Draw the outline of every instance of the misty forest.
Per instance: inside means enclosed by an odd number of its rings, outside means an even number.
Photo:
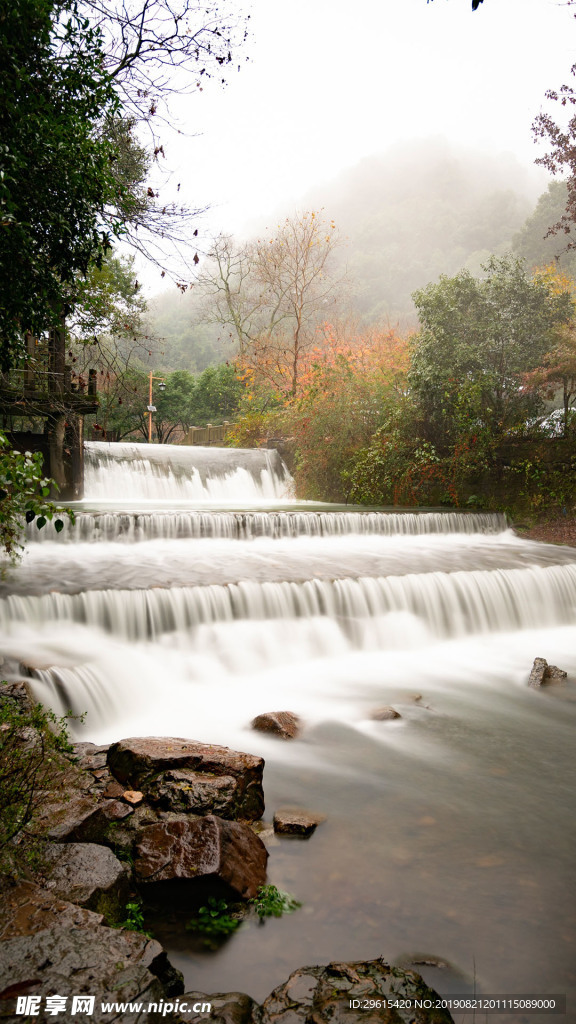
[[[422,126],[308,181],[298,199],[247,209],[244,229],[194,196],[194,164],[167,171],[169,145],[195,144],[194,124],[181,127],[176,112],[209,102],[212,89],[229,96],[258,65],[258,17],[231,0],[17,0],[0,17],[0,417],[0,1016],[3,1020],[188,1021],[227,1024],[445,1024],[494,1016],[513,1024],[576,1019],[573,729],[576,709],[576,145],[574,69],[549,88],[527,131],[539,145],[536,167],[496,145],[473,145]],[[483,18],[497,18],[497,0],[474,0],[453,31],[482,32]],[[421,1],[412,16],[449,19],[461,0]],[[230,153],[229,178],[257,171],[249,137],[245,154]],[[380,12],[392,34],[395,14]]]

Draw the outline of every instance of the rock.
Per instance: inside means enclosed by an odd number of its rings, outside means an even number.
[[[2,682],[0,685],[0,704],[7,700],[22,714],[27,714],[31,712],[35,702],[25,682]]]
[[[127,790],[122,793],[122,798],[128,803],[132,806],[136,806],[140,805],[143,801],[143,793],[138,791]]]
[[[252,720],[251,726],[254,730],[273,734],[283,739],[292,739],[297,737],[301,730],[301,719],[294,713],[287,711],[281,711],[277,712],[270,712],[261,714]]]
[[[207,814],[214,813],[223,818],[234,818],[239,801],[237,780],[231,776],[216,776],[198,772],[172,770],[162,773],[148,788],[148,798],[158,808],[179,813]]]
[[[133,813],[133,808],[118,800],[105,800],[99,803],[96,798],[77,794],[50,803],[41,813],[39,821],[48,838],[61,842],[79,842],[96,843],[106,841],[109,827],[112,822],[120,821]]]
[[[196,813],[211,813],[215,805],[221,808],[220,817],[257,820],[262,816],[264,805],[262,779],[264,759],[223,747],[176,738],[143,737],[126,739],[112,745],[108,753],[108,764],[113,774],[120,782],[133,789],[141,790],[151,802],[157,802],[171,810],[182,810],[182,803],[194,798],[183,797],[183,793],[201,793],[199,800],[202,810]],[[223,778],[227,780],[223,785],[218,781],[212,783],[213,800],[206,799],[210,780],[218,780]],[[193,777],[198,774],[203,777],[199,781]],[[234,788],[229,782],[234,779]],[[168,773],[179,773],[177,777]],[[227,795],[223,798],[224,789]]]
[[[219,884],[230,890],[236,898],[248,899],[255,897],[259,887],[265,883],[268,853],[263,843],[247,825],[223,820],[213,815],[195,819],[184,817],[152,825],[143,830],[136,847],[135,871],[139,880],[146,883],[181,879],[194,880],[197,888]]]
[[[382,706],[372,710],[370,713],[370,718],[375,721],[384,721],[398,719],[402,717],[392,706]]]
[[[103,919],[102,914],[83,909],[56,896],[30,881],[23,881],[4,890],[0,902],[0,941],[23,935],[29,935],[57,926],[69,929],[95,926],[101,924]]]
[[[528,687],[537,689],[549,682],[567,678],[567,673],[556,666],[549,666],[545,658],[535,658],[533,665],[528,681]]]
[[[209,995],[198,992],[186,992],[179,1001],[187,1004],[190,1009],[186,1012],[179,1011],[179,1016],[183,1021],[206,1022],[206,1013],[202,1014],[193,1010],[194,1005],[210,1003],[212,1008],[209,1018],[215,1024],[259,1024],[259,1006],[251,997],[243,993],[236,992],[228,993],[216,993]]]
[[[528,681],[528,687],[533,688],[538,688],[542,685],[547,667],[547,661],[542,658],[535,658],[533,665]]]
[[[314,813],[301,808],[287,807],[277,809],[274,815],[273,822],[274,832],[281,834],[308,837],[314,832],[318,824],[325,820],[325,816]]]
[[[94,1024],[110,1024],[110,1012],[101,1010],[101,1002],[140,1001],[145,1005],[142,1011],[124,1011],[121,1024],[151,1024],[163,1019],[161,1011],[148,1011],[148,1002],[157,1004],[169,994],[162,980],[166,976],[176,995],[183,990],[183,980],[175,981],[175,974],[160,944],[139,933],[112,929],[99,925],[86,928],[72,928],[62,925],[55,925],[47,929],[33,934],[14,937],[2,943],[0,962],[0,1018],[16,1013],[16,995],[51,996],[55,993],[67,999],[66,1019],[77,1019],[70,1014],[73,996],[94,996],[94,1008],[89,1019]],[[40,1024],[47,1024],[56,1017],[47,1014],[43,998],[40,1013],[32,1018]]]
[[[59,844],[49,843],[44,851],[46,883],[46,887],[57,896],[103,915],[107,923],[115,923],[124,919],[126,902],[129,894],[130,874],[127,865],[121,863],[107,847],[90,843],[79,843]]]
[[[551,682],[567,678],[567,672],[557,667],[558,666],[549,665],[545,673],[545,682]]]
[[[388,997],[398,1000],[419,998],[434,1001],[437,997],[417,973],[390,966],[381,959],[372,961],[347,963],[332,963],[327,966],[304,967],[293,973],[285,983],[274,990],[265,1000],[261,1007],[261,1024],[341,1024],[350,1024],[361,1019],[363,1024],[409,1024],[451,1024],[452,1018],[448,1012],[440,1009],[398,1008],[384,1009],[380,1006],[360,1010],[348,1007],[351,999],[378,1001]]]

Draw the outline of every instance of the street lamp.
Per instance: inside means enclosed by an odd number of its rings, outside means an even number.
[[[148,442],[151,443],[152,439],[152,414],[156,412],[156,408],[152,403],[152,381],[157,380],[161,382],[158,385],[158,389],[163,392],[166,388],[166,385],[163,378],[152,375],[154,374],[150,370],[149,377],[149,403],[147,407],[148,415]]]

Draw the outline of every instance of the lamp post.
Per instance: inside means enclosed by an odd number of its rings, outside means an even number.
[[[152,416],[153,412],[156,412],[156,408],[152,403],[152,381],[157,380],[161,382],[158,385],[159,390],[164,391],[166,387],[166,385],[162,377],[158,377],[153,375],[152,371],[149,372],[149,403],[147,407],[148,415],[148,443],[151,443],[152,439]]]

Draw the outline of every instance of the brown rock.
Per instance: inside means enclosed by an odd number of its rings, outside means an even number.
[[[106,841],[108,830],[112,822],[120,821],[133,813],[133,808],[118,800],[105,800],[99,803],[95,799],[73,796],[49,807],[49,818],[53,822],[47,833],[48,838],[62,842],[78,842],[97,843]]]
[[[273,821],[274,831],[280,834],[308,837],[315,831],[317,825],[325,821],[325,816],[300,808],[288,807],[280,808],[275,812]]]
[[[362,1024],[433,1024],[450,1024],[452,1019],[449,1013],[441,1009],[421,1009],[413,1005],[415,1000],[430,1001],[433,1007],[437,1000],[436,994],[427,986],[416,972],[390,967],[383,959],[373,961],[346,963],[331,963],[327,966],[304,967],[293,973],[285,983],[274,990],[265,1000],[261,1007],[261,1024],[309,1024],[355,1024],[361,1016]],[[407,1008],[382,1008],[382,1001],[388,998],[398,1000],[399,993],[408,1004]],[[373,1001],[373,1006],[365,1006],[361,1013],[348,1005],[352,999]]]
[[[567,678],[567,673],[556,666],[549,665],[545,659],[541,658],[535,658],[528,682],[528,687],[533,688],[539,688],[547,683],[556,681]]]
[[[385,721],[399,719],[402,717],[392,706],[382,706],[381,707],[374,709],[370,712],[370,718],[375,721]]]
[[[151,801],[173,810],[194,809],[196,813],[210,813],[217,807],[222,817],[257,820],[262,816],[264,805],[262,785],[264,759],[222,747],[176,738],[143,737],[126,739],[112,745],[108,753],[108,764],[113,774],[121,783],[142,791]],[[225,779],[226,783],[212,782],[220,779]]]
[[[215,776],[199,772],[171,770],[163,773],[149,786],[148,795],[149,801],[160,809],[182,813],[207,814],[214,813],[223,818],[234,818],[239,801],[237,779],[230,776]]]
[[[32,934],[57,926],[70,929],[89,927],[101,924],[103,919],[102,914],[83,909],[58,897],[30,881],[23,881],[4,890],[0,900],[0,940],[5,940],[19,936]]]
[[[181,879],[194,880],[198,883],[222,883],[231,890],[236,897],[247,899],[255,896],[259,887],[265,883],[268,854],[264,845],[248,826],[235,822],[226,821],[213,815],[195,819],[184,817],[152,825],[143,830],[136,848],[135,872],[141,882],[154,882]]]
[[[181,976],[171,966],[160,944],[139,933],[113,929],[98,925],[83,929],[54,924],[48,929],[33,934],[17,936],[2,943],[0,962],[0,1018],[15,1014],[17,995],[28,994],[42,997],[56,993],[67,998],[67,1011],[62,1018],[75,1020],[69,1016],[73,995],[94,996],[94,1008],[88,1019],[94,1024],[110,1024],[110,1013],[102,1010],[101,1002],[135,1001],[144,1003],[142,1011],[127,1011],[122,1014],[122,1024],[151,1024],[162,1020],[161,1012],[148,1011],[148,1002],[158,1003],[169,994],[180,994],[184,988]],[[56,1018],[46,1013],[45,998],[41,999],[40,1013],[31,1018],[39,1024],[48,1024]]]
[[[544,681],[547,665],[547,661],[542,658],[535,658],[533,665],[528,681],[528,687],[533,688],[539,688]]]
[[[132,806],[137,806],[141,804],[143,800],[143,793],[139,791],[127,790],[122,793],[122,798]]]
[[[183,1021],[191,1020],[197,1023],[205,1019],[205,1015],[200,1014],[192,1009],[193,1005],[211,1003],[210,1021],[216,1024],[259,1024],[259,1006],[250,996],[239,992],[206,994],[194,991],[185,993],[180,1000],[182,1004],[186,1003],[190,1008],[188,1012],[178,1011]]]
[[[567,678],[567,672],[557,667],[558,666],[548,665],[545,675],[545,682],[552,682]]]
[[[251,726],[254,730],[263,732],[270,733],[283,739],[289,739],[296,738],[299,734],[301,730],[301,719],[294,713],[287,711],[280,711],[276,712],[270,712],[261,714],[252,720]]]
[[[121,863],[107,847],[89,843],[70,843],[66,844],[48,844],[43,856],[48,866],[46,872],[47,880],[46,886],[54,894],[87,909],[103,914],[108,924],[123,920],[125,916],[125,906],[129,893],[130,874],[127,865]]]

